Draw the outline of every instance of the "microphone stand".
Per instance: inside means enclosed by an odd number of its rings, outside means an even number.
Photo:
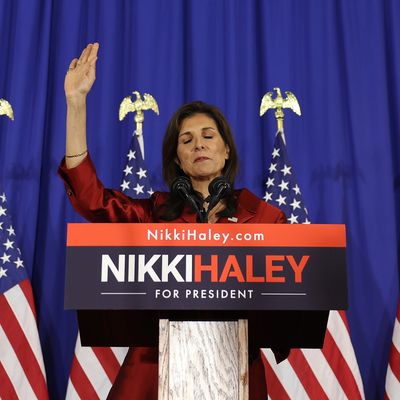
[[[206,211],[207,218],[208,222],[208,215],[211,210],[217,205],[220,200],[226,197],[230,193],[232,189],[230,184],[224,176],[220,176],[211,181],[208,188],[210,194],[209,199],[207,213]]]
[[[199,223],[208,223],[208,214],[202,205],[200,207],[192,193],[193,193],[193,188],[189,178],[183,176],[179,176],[172,182],[171,187],[171,192],[177,194],[184,200],[189,202],[192,206],[196,212],[199,218]]]
[[[200,208],[198,214],[200,221],[200,223],[208,223],[208,211],[205,210],[203,206],[201,209]]]

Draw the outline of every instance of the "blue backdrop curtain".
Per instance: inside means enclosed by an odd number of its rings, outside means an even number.
[[[348,312],[351,334],[368,399],[382,398],[390,343],[399,291],[398,251],[399,247],[400,161],[399,113],[400,107],[400,26],[400,3],[396,0],[341,1],[337,0],[229,1],[155,1],[0,0],[0,98],[6,98],[14,107],[15,121],[0,117],[0,179],[7,196],[27,268],[32,280],[38,311],[39,326],[50,392],[53,399],[64,398],[76,337],[75,313],[63,310],[66,222],[82,221],[71,208],[56,170],[64,153],[66,108],[63,91],[63,80],[70,61],[90,41],[100,41],[97,80],[88,99],[89,147],[101,178],[107,186],[118,188],[133,126],[133,118],[118,122],[118,108],[122,99],[134,90],[151,93],[158,100],[160,117],[147,113],[144,125],[146,157],[156,188],[162,188],[161,167],[161,141],[167,121],[175,109],[185,102],[198,99],[218,105],[232,124],[241,160],[241,171],[236,185],[247,187],[262,197],[275,130],[274,118],[270,114],[260,120],[258,112],[262,94],[276,86],[295,92],[302,107],[301,119],[287,111],[285,123],[288,150],[312,221],[316,223],[346,223],[348,239],[348,265],[350,308]]]

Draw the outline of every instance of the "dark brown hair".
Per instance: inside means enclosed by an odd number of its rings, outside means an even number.
[[[229,148],[229,157],[226,161],[222,172],[233,187],[238,167],[238,156],[231,129],[226,119],[220,110],[215,106],[199,101],[195,101],[181,106],[174,114],[169,122],[164,136],[162,152],[163,158],[163,176],[166,183],[170,186],[174,179],[180,176],[185,176],[185,172],[176,164],[177,155],[178,139],[183,120],[196,114],[205,114],[214,120],[221,136],[224,142]],[[184,205],[183,200],[170,194],[167,200],[157,213],[159,218],[165,220],[173,220],[181,215]],[[225,201],[226,209],[219,213],[219,216],[232,216],[236,209],[236,200],[233,192]],[[199,193],[199,202],[201,202],[201,196]]]

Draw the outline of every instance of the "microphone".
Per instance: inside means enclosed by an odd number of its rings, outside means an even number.
[[[201,211],[199,206],[195,199],[193,195],[193,188],[191,182],[189,178],[185,176],[179,176],[175,178],[171,184],[171,189],[170,189],[172,193],[181,197],[184,201],[188,201],[192,206],[200,218],[200,222],[208,222],[207,215],[202,207]]]
[[[211,181],[208,188],[210,195],[210,199],[208,208],[207,213],[211,212],[211,209],[215,207],[221,199],[225,198],[231,193],[232,189],[231,185],[225,176],[220,176]]]
[[[193,192],[193,188],[189,178],[185,176],[178,176],[178,177],[174,179],[172,183],[170,188],[171,192],[177,195],[183,199],[183,200],[187,200],[191,195]]]

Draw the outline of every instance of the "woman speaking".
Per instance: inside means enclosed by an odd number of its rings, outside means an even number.
[[[167,127],[163,142],[163,175],[166,182],[171,188],[171,193],[156,192],[147,200],[135,200],[116,190],[106,189],[99,180],[87,149],[86,132],[86,97],[95,81],[97,56],[99,45],[95,43],[87,46],[78,59],[73,59],[65,78],[65,92],[67,104],[66,143],[66,154],[58,171],[65,183],[67,193],[75,210],[90,222],[152,222],[265,223],[285,223],[286,219],[282,211],[262,201],[246,189],[232,190],[238,166],[238,158],[230,127],[222,113],[215,107],[198,101],[184,105],[175,112]],[[135,347],[129,350],[109,395],[108,399],[126,399],[157,400],[158,348]],[[258,350],[250,365],[250,399],[267,399],[267,394],[263,364]],[[280,360],[285,359],[288,351],[275,355]]]

